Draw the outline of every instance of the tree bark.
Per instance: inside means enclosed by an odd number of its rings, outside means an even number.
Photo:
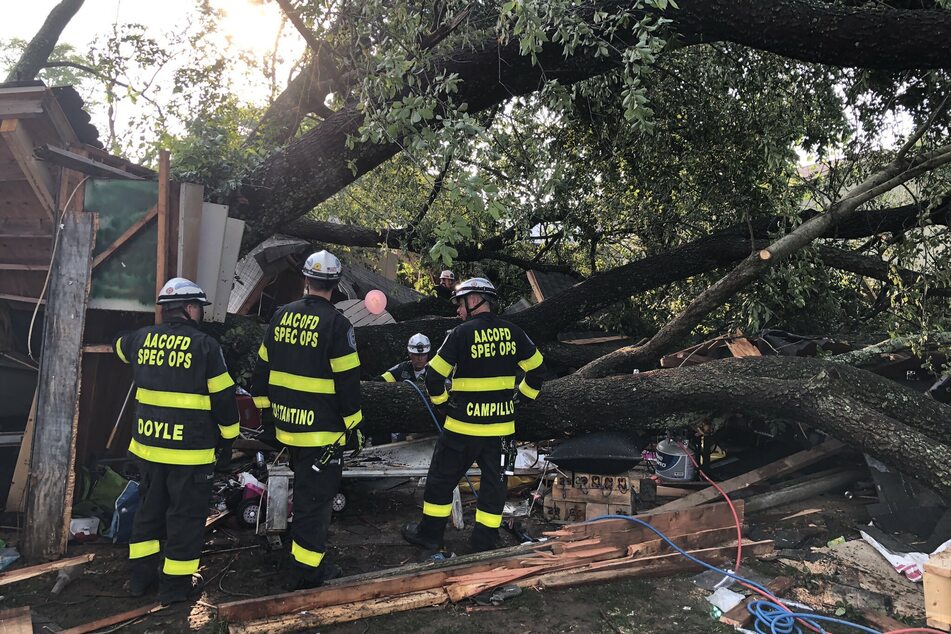
[[[6,78],[5,82],[26,81],[33,80],[46,63],[53,51],[64,29],[83,4],[84,0],[63,0],[52,9],[41,27],[27,46],[17,64],[13,67]]]
[[[684,0],[679,9],[663,12],[664,17],[672,20],[671,29],[681,35],[685,43],[730,41],[793,58],[833,65],[888,69],[945,67],[951,55],[951,11],[939,11],[859,8],[785,0],[764,4],[751,0]],[[398,152],[399,143],[360,144],[348,149],[347,138],[355,133],[364,120],[357,105],[350,105],[327,117],[320,125],[266,159],[248,177],[235,200],[235,216],[249,222],[244,245],[254,245],[289,222],[301,216]],[[566,85],[593,77],[617,66],[626,34],[621,33],[611,56],[598,57],[595,50],[578,50],[566,59],[559,45],[548,44],[538,55],[538,65],[520,53],[517,39],[502,45],[492,38],[471,49],[456,51],[434,64],[438,72],[457,73],[461,80],[455,101],[467,103],[469,113],[477,113],[512,97],[535,92],[545,81],[555,79]]]
[[[861,369],[853,371],[864,376],[859,388],[836,364],[809,358],[763,357],[720,360],[697,366],[597,379],[583,379],[572,376],[545,383],[537,401],[520,404],[517,414],[517,435],[526,439],[558,438],[595,431],[643,432],[665,426],[673,414],[688,412],[736,413],[798,422],[815,427],[916,477],[945,493],[951,491],[951,448],[926,433],[917,423],[923,406],[935,407],[947,421],[951,408]],[[433,422],[417,392],[403,384],[363,383],[365,432],[399,431],[417,432],[434,430]],[[875,394],[900,394],[901,400],[875,399]]]

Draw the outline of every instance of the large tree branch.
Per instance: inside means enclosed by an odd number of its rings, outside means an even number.
[[[879,258],[824,245],[818,245],[818,256],[827,266],[882,281],[891,282],[896,275],[906,286],[925,282],[929,285],[924,289],[927,296],[940,297],[951,297],[951,289],[933,280],[928,276],[917,271],[903,268],[891,269],[889,263]]]
[[[891,69],[945,67],[951,57],[951,18],[950,11],[903,10],[847,7],[796,0],[780,0],[765,4],[750,0],[684,0],[678,10],[668,10],[663,16],[674,21],[670,27],[690,42],[731,41],[794,58],[836,65]],[[235,215],[250,222],[245,244],[254,244],[305,213],[401,150],[397,142],[348,146],[347,139],[355,134],[365,118],[357,105],[351,105],[330,116],[317,127],[262,162],[248,177],[240,195],[235,197]],[[500,46],[494,38],[471,50],[460,50],[434,63],[438,73],[456,73],[461,80],[454,100],[467,103],[469,113],[479,112],[511,97],[531,93],[552,79],[567,85],[595,76],[617,66],[627,33],[619,35],[614,56],[598,56],[595,50],[580,49],[566,59],[560,46],[549,43],[538,55],[538,65],[520,53],[517,40]],[[288,98],[291,105],[303,102],[303,91],[298,98]]]
[[[583,318],[631,296],[681,280],[734,264],[761,246],[756,243],[781,229],[789,219],[774,217],[736,225],[706,237],[659,254],[638,260],[594,276],[530,308],[510,316],[511,320],[526,330],[536,342],[553,341],[559,332]],[[360,328],[358,339],[365,376],[379,374],[387,368],[389,360],[403,356],[406,340],[419,330],[435,341],[442,341],[446,331],[459,322],[446,318],[418,320],[383,326]],[[924,212],[915,206],[864,212],[828,228],[823,238],[858,239],[882,233],[905,232],[926,218],[933,224],[951,224],[951,201],[945,201]],[[414,312],[408,307],[403,318],[433,313],[420,306],[421,312]]]
[[[860,206],[903,183],[951,161],[951,145],[908,159],[901,153],[886,167],[868,178],[830,206],[826,213],[813,217],[791,232],[777,239],[766,248],[748,257],[729,273],[700,294],[679,314],[662,328],[644,345],[619,350],[582,368],[578,374],[588,379],[631,371],[636,368],[645,369],[653,367],[662,355],[668,352],[710,313],[761,276],[765,271],[797,252],[821,236],[827,235],[838,224],[857,214]]]
[[[41,27],[27,46],[18,62],[10,71],[5,81],[8,82],[33,80],[47,62],[55,47],[64,29],[83,4],[84,0],[63,0],[52,9]],[[8,12],[14,10],[8,7]]]

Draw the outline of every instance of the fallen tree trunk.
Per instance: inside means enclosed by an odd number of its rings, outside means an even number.
[[[596,379],[583,379],[571,376],[546,383],[537,401],[521,405],[517,414],[519,437],[533,439],[565,437],[584,432],[613,430],[634,432],[659,428],[674,414],[689,411],[755,414],[764,418],[796,421],[824,431],[846,443],[908,472],[944,493],[951,491],[951,447],[931,436],[918,423],[923,406],[934,404],[947,420],[951,407],[929,401],[924,396],[864,371],[865,381],[859,389],[850,375],[847,379],[836,364],[816,359],[790,357],[723,359],[699,366]],[[409,385],[364,383],[364,431],[431,431],[434,424],[418,394]],[[901,394],[898,402],[875,395]]]

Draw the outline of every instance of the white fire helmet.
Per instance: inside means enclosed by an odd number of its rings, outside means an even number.
[[[448,279],[453,281],[455,280],[455,276],[452,270],[443,270],[440,275],[439,279],[441,280],[444,279]]]
[[[174,302],[181,302],[194,301],[206,306],[212,304],[207,299],[205,292],[195,283],[187,279],[179,277],[175,277],[167,281],[162,288],[156,302],[158,304],[166,304]]]
[[[429,352],[431,348],[431,343],[429,338],[425,335],[421,333],[417,333],[409,339],[407,347],[408,351],[412,354],[424,354]]]
[[[302,268],[303,275],[315,279],[331,281],[335,281],[340,279],[342,271],[342,264],[338,258],[326,250],[321,250],[310,255],[305,262]]]
[[[478,293],[487,298],[493,299],[497,298],[497,292],[493,284],[486,278],[477,277],[469,279],[461,283],[456,286],[453,295],[453,299],[457,300],[471,293]]]

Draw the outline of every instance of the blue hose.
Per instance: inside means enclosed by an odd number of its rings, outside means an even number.
[[[439,424],[438,419],[434,411],[430,405],[430,401],[423,393],[416,383],[405,378],[403,382],[408,384],[416,390],[431,416],[437,431],[441,434],[443,430]],[[477,501],[479,496],[467,474],[464,477],[470,488],[470,490]]]
[[[760,600],[751,603],[748,608],[754,619],[755,630],[760,634],[802,634],[802,629],[795,623],[798,618],[817,630],[821,634],[828,634],[817,622],[820,621],[838,624],[871,634],[883,634],[879,631],[841,619],[808,613],[790,613],[772,601]],[[730,571],[720,569],[697,558],[685,551],[655,527],[639,518],[622,515],[606,515],[595,518],[587,523],[610,519],[618,519],[627,520],[643,526],[653,532],[680,554],[699,565],[770,594],[769,590],[759,584]]]

